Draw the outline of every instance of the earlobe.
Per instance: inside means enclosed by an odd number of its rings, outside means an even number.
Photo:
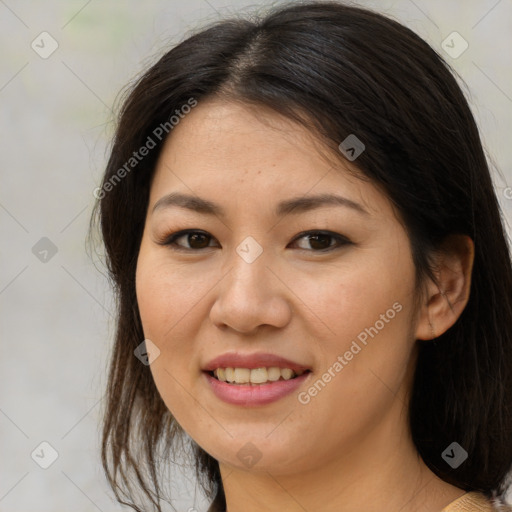
[[[430,281],[428,283],[426,296],[420,308],[416,332],[416,339],[429,340],[436,338],[448,330],[457,320],[466,306],[470,296],[471,280],[474,258],[474,243],[469,236],[456,234],[448,236],[439,250],[436,254],[436,263],[435,272],[437,283]]]

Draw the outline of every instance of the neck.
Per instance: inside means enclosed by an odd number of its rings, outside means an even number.
[[[394,403],[395,411],[390,410],[388,415],[377,427],[353,444],[353,448],[339,456],[341,449],[333,450],[334,456],[319,467],[313,467],[301,472],[284,474],[268,471],[245,470],[220,463],[220,469],[227,505],[227,512],[258,512],[262,510],[285,512],[345,512],[357,510],[368,512],[380,512],[384,510],[406,510],[410,512],[437,512],[462,495],[464,491],[445,482],[430,471],[418,454],[413,443],[405,421],[400,422],[403,428],[397,428],[396,418],[405,415],[403,402],[397,398]]]

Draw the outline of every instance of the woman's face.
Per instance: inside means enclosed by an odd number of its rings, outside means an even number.
[[[370,446],[370,441],[388,439],[405,426],[404,403],[413,367],[416,315],[413,306],[415,275],[408,237],[385,195],[369,182],[350,176],[346,169],[358,162],[330,164],[318,153],[318,145],[307,130],[265,109],[253,110],[240,104],[203,101],[173,129],[162,151],[151,187],[149,205],[137,266],[136,291],[145,336],[161,351],[149,367],[163,401],[184,430],[208,453],[225,465],[247,470],[271,469],[274,475],[310,470],[350,455],[356,447]],[[205,371],[213,360],[227,354],[241,359],[213,362],[213,367],[236,367],[240,370],[223,372],[229,378],[261,380],[267,384],[221,382]],[[171,235],[182,230],[199,231],[191,235],[182,234],[169,244]],[[315,198],[330,195],[346,198],[321,202]],[[288,380],[287,367],[303,375]],[[172,201],[169,194],[180,194],[181,199]],[[297,201],[293,209],[286,204]]]

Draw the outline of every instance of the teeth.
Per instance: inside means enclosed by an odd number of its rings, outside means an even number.
[[[234,382],[235,380],[234,373],[234,369],[232,368],[226,368],[225,371],[225,381],[230,382]],[[217,373],[216,377],[220,379],[220,377]]]
[[[282,369],[281,372],[282,377],[286,380],[288,380],[292,378],[294,374],[294,371],[290,369],[286,368],[284,369]]]
[[[234,381],[237,383],[242,384],[249,383],[251,378],[251,371],[250,369],[242,368],[235,368],[234,371]]]
[[[268,378],[268,373],[266,369],[267,368],[260,368],[256,369],[251,369],[250,372],[250,382],[256,384],[267,382]]]
[[[281,373],[280,368],[276,367],[270,367],[267,371],[268,380],[273,381],[277,381],[281,377]]]
[[[304,370],[297,371],[287,368],[272,367],[266,368],[262,367],[257,369],[237,368],[219,368],[213,371],[215,377],[220,381],[238,384],[262,384],[268,382],[275,382],[281,378],[284,380],[289,380],[296,376],[301,376],[304,372]]]

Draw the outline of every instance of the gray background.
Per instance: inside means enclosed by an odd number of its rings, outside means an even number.
[[[0,359],[0,471],[0,512],[120,510],[107,487],[99,461],[99,426],[109,353],[114,330],[112,298],[106,280],[83,249],[94,196],[107,157],[109,140],[113,132],[112,107],[118,91],[142,69],[161,55],[165,47],[184,38],[188,31],[237,10],[265,3],[215,0],[159,1],[148,2],[96,0],[32,2],[20,0],[0,0],[0,130],[1,164],[0,213],[1,239],[0,296],[2,355]],[[510,140],[512,116],[512,68],[509,55],[512,44],[512,2],[508,0],[450,1],[438,0],[359,1],[362,6],[373,7],[406,24],[439,50],[461,75],[469,87],[468,96],[490,158],[497,191],[509,230],[512,207],[512,155]],[[192,506],[205,511],[205,503],[180,477],[175,486],[182,499],[175,502],[176,509],[185,511]],[[470,44],[458,59],[446,55],[440,44],[455,30]],[[30,456],[37,447],[40,460],[48,460],[50,450],[38,446],[46,440],[59,454],[49,469],[42,469]],[[59,46],[46,60],[31,47],[32,41],[47,52],[51,41],[38,36],[46,30]],[[48,240],[39,241],[46,236],[58,251],[53,256]]]

